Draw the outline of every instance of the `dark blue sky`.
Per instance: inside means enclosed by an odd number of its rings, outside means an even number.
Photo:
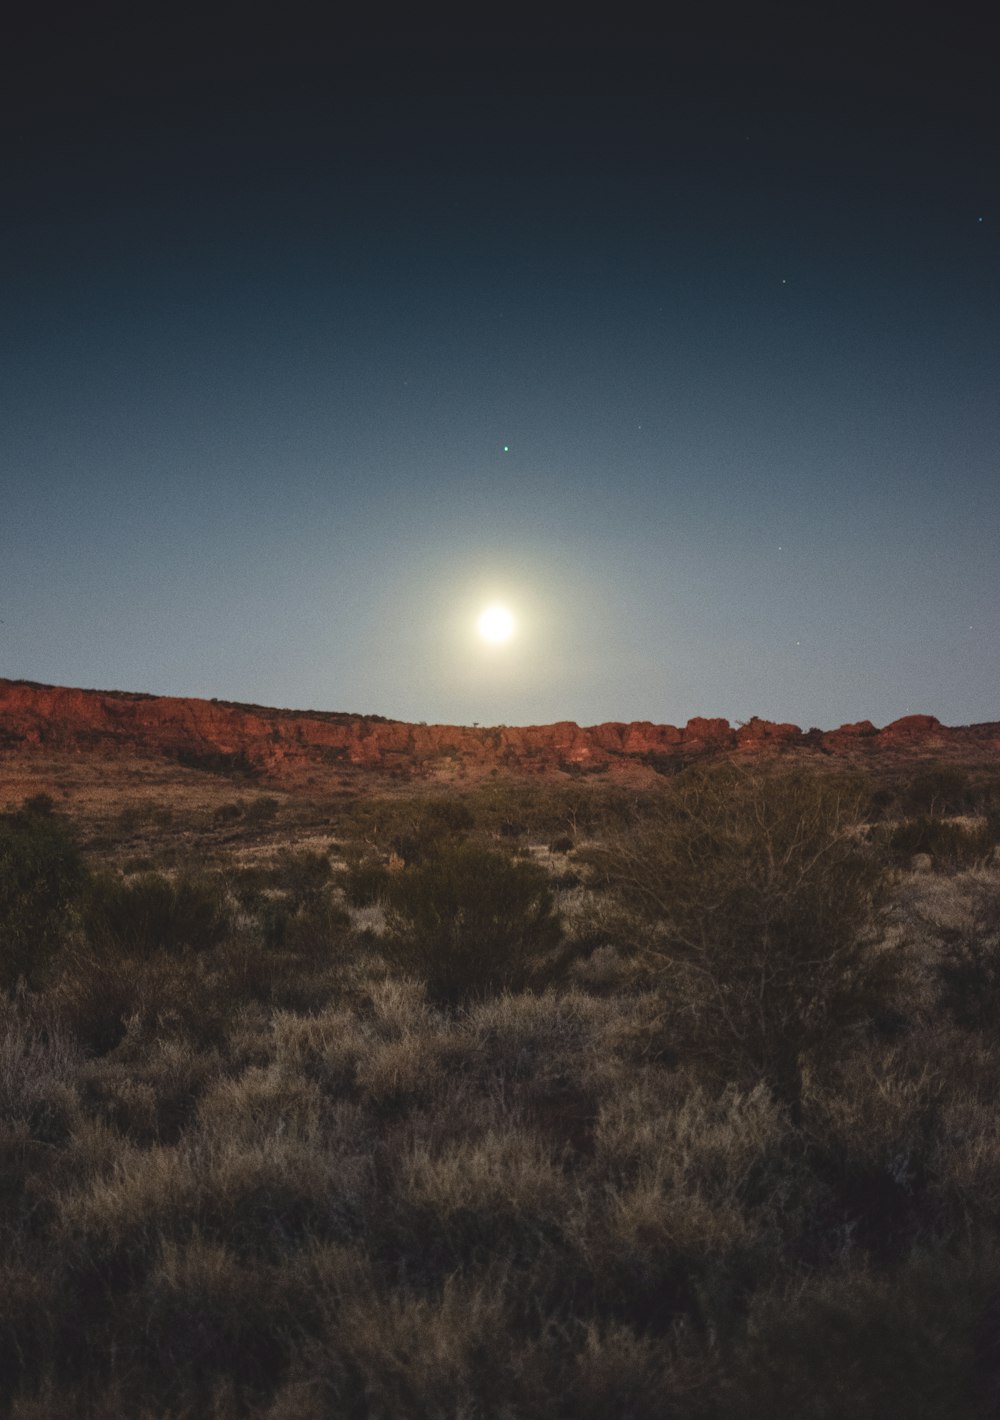
[[[767,716],[813,726],[927,710],[952,723],[998,718],[999,301],[996,107],[989,60],[971,34],[913,45],[843,31],[821,46],[802,34],[777,47],[734,31],[722,46],[691,29],[669,51],[597,35],[505,49],[498,39],[453,47],[422,34],[327,49],[279,30],[272,45],[134,33],[110,51],[93,34],[25,38],[25,78],[5,107],[0,563],[0,674],[51,682],[377,713],[414,720],[496,723]],[[511,606],[519,631],[506,647],[487,647],[474,636],[477,611],[497,599]]]

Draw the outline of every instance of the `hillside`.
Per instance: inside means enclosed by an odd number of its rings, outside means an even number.
[[[824,731],[756,719],[735,727],[723,719],[693,718],[684,727],[646,722],[611,722],[584,728],[571,721],[535,726],[469,726],[412,724],[372,715],[290,710],[212,700],[69,688],[0,679],[0,781],[37,777],[44,763],[52,774],[90,764],[110,777],[140,763],[251,779],[290,791],[331,789],[369,776],[442,781],[477,780],[496,773],[557,779],[594,773],[637,784],[706,757],[782,753],[877,763],[920,757],[989,764],[1000,752],[1000,722],[948,728],[931,715],[910,715],[879,729],[867,720]]]

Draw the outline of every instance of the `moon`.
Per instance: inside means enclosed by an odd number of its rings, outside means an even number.
[[[484,610],[481,614],[478,621],[478,629],[481,636],[494,643],[500,643],[509,639],[514,632],[514,620],[508,609],[500,605],[492,605]]]

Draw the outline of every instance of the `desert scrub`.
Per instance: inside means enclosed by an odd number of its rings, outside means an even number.
[[[508,989],[518,991],[542,976],[542,957],[561,942],[562,928],[545,871],[531,862],[514,862],[506,855],[468,842],[446,847],[418,866],[392,875],[389,885],[389,935],[382,948],[394,961],[426,982],[430,998],[443,1004],[454,1004]]]
[[[92,1059],[81,1069],[78,1088],[89,1116],[112,1127],[139,1144],[174,1144],[192,1119],[202,1093],[218,1078],[223,1066],[218,1050],[197,1050],[185,1039],[157,1037],[150,1045],[137,1033],[130,1033],[112,1058]]]
[[[578,1062],[601,1049],[600,1031],[615,1007],[577,992],[550,988],[543,993],[515,995],[503,994],[475,1004],[462,1018],[463,1031],[480,1046],[492,1072],[510,1080],[523,1079],[543,1071],[555,1063]]]
[[[328,853],[307,849],[281,848],[272,864],[271,883],[282,891],[293,906],[312,906],[324,896],[331,883],[333,872]]]
[[[163,963],[91,948],[86,944],[75,943],[62,955],[58,977],[48,995],[62,1021],[80,1045],[92,1054],[103,1055],[114,1049],[125,1037],[130,1021],[137,1023],[165,1006]]]
[[[929,854],[935,869],[957,871],[982,863],[992,856],[996,843],[995,836],[986,820],[963,823],[930,816],[922,816],[902,822],[887,830],[884,837],[890,861],[898,866],[908,866],[916,854]]]
[[[352,907],[359,908],[372,906],[383,900],[387,896],[390,880],[389,869],[379,860],[369,857],[351,865],[343,875],[342,882],[346,902]]]
[[[250,826],[258,826],[270,823],[275,819],[281,806],[278,800],[270,796],[260,796],[245,804],[243,811],[246,824]]]
[[[70,912],[86,883],[86,873],[70,827],[51,809],[50,801],[40,796],[25,803],[20,811],[0,817],[0,991],[12,991],[22,979],[31,987],[44,982],[53,958],[66,939]]]
[[[339,904],[325,899],[303,908],[289,918],[285,928],[282,945],[285,950],[305,958],[321,960],[332,955],[337,946],[348,934],[351,924],[350,914]]]
[[[512,1378],[520,1368],[509,1363],[510,1314],[506,1301],[496,1286],[456,1275],[430,1296],[403,1289],[386,1292],[362,1258],[327,1250],[316,1262],[325,1312],[318,1333],[309,1339],[287,1391],[280,1393],[273,1414],[303,1420],[321,1420],[324,1416],[425,1417],[429,1420],[484,1414],[530,1414],[516,1409],[518,1385]],[[492,1403],[484,1410],[483,1398],[489,1396]]]
[[[933,999],[923,1008],[927,1018],[943,1013],[965,1032],[980,1031],[996,1037],[1000,1023],[1000,875],[995,868],[978,867],[950,875],[926,874],[902,879],[895,895],[906,929],[918,947],[919,963]]]
[[[345,827],[347,834],[343,850],[353,877],[359,867],[374,869],[389,858],[412,866],[447,844],[463,841],[476,828],[476,818],[465,797],[457,795],[410,794],[405,796],[359,802]],[[366,901],[352,899],[349,892],[350,905],[367,906],[375,899],[369,895]],[[363,875],[355,878],[362,892]]]
[[[78,1045],[63,1025],[49,1003],[23,996],[14,1000],[0,999],[0,1119],[6,1124],[27,1124],[33,1138],[51,1141],[61,1138],[75,1107],[75,1085],[82,1061]]]
[[[970,881],[966,887],[967,905],[963,920],[957,925],[940,925],[941,953],[937,966],[943,1008],[959,1026],[996,1033],[1000,1031],[1000,880],[985,878]]]
[[[885,875],[876,855],[862,843],[862,802],[818,776],[727,766],[680,775],[653,814],[589,854],[600,880],[656,927],[646,955],[661,984],[664,1030],[680,1048],[722,1078],[748,1084],[763,1079],[800,1120],[805,1064],[816,1067],[893,1000],[900,981],[900,950],[887,942],[881,912],[886,896]]]
[[[461,797],[414,799],[389,839],[391,850],[408,865],[419,863],[446,844],[463,841],[475,824],[475,817],[467,802]]]
[[[900,807],[906,815],[914,817],[949,817],[974,812],[978,796],[966,772],[954,766],[939,765],[929,767],[912,776],[899,790]]]
[[[485,1264],[496,1253],[516,1260],[523,1265],[551,1247],[558,1247],[574,1208],[574,1186],[550,1149],[531,1131],[508,1124],[496,1132],[488,1130],[475,1139],[449,1141],[441,1147],[419,1139],[401,1160],[383,1241],[394,1255],[405,1254],[415,1278],[427,1285],[438,1285],[456,1270]]]
[[[603,1307],[639,1327],[658,1316],[666,1323],[672,1313],[686,1313],[720,1337],[737,1329],[747,1295],[774,1277],[780,1277],[811,1213],[819,1190],[786,1115],[763,1084],[746,1093],[729,1087],[717,1096],[682,1083],[655,1066],[632,1076],[602,1102],[597,1123],[595,1164],[603,1183],[600,1225],[590,1222],[586,1244],[589,1263]]]
[[[104,941],[99,945],[75,944],[61,957],[59,974],[50,994],[61,1018],[85,1048],[100,1055],[115,1049],[129,1031],[147,1042],[165,1033],[182,1036],[192,1045],[212,1045],[222,1039],[234,1002],[217,955],[223,948],[196,953],[179,951],[145,955],[117,952]]]
[[[350,1133],[337,1130],[335,1118],[319,1135],[309,1090],[289,1081],[271,1089],[265,1073],[251,1072],[233,1086],[206,1090],[198,1121],[175,1146],[138,1147],[123,1140],[111,1170],[67,1189],[58,1196],[53,1238],[78,1282],[84,1289],[119,1293],[141,1284],[165,1241],[182,1242],[197,1235],[226,1248],[247,1262],[278,1263],[307,1242],[349,1237],[359,1229],[368,1162],[352,1149]],[[295,1111],[288,1124],[274,1113],[284,1095]],[[233,1117],[220,1119],[217,1111],[226,1104],[234,1108]]]
[[[994,1398],[976,1381],[976,1361],[996,1284],[996,1257],[977,1258],[970,1250],[958,1255],[941,1246],[915,1250],[893,1273],[852,1264],[773,1287],[753,1300],[743,1341],[734,1351],[720,1389],[718,1414],[787,1417],[875,1417],[891,1413],[915,1420],[983,1420],[995,1411]]]
[[[981,1419],[996,1413],[1000,1189],[1000,1043],[995,1029],[953,1009],[938,977],[949,930],[975,932],[997,872],[899,877],[894,884],[896,919],[917,941],[923,975],[904,974],[906,1028],[893,1035],[843,1025],[815,1055],[806,1039],[802,1128],[749,1054],[720,1062],[717,1022],[703,1042],[667,994],[670,912],[595,893],[594,920],[581,922],[601,982],[494,991],[438,1006],[413,964],[345,936],[267,949],[256,913],[264,892],[286,892],[264,867],[239,930],[204,951],[100,952],[75,931],[43,993],[17,992],[0,1013],[0,1179],[0,1412],[16,1420],[214,1417],[218,1420],[515,1416],[527,1420],[726,1420],[730,1416]],[[782,839],[765,809],[754,833],[776,847],[778,888],[806,837]],[[646,799],[631,832],[653,831],[683,785],[671,780]],[[752,904],[764,871],[750,852],[731,850]],[[707,870],[701,880],[705,916],[735,913]],[[400,884],[429,868],[428,862],[386,875]]]
[[[290,1283],[293,1276],[288,1269],[249,1264],[224,1245],[197,1235],[179,1243],[166,1240],[137,1300],[146,1322],[136,1355],[145,1384],[183,1407],[191,1396],[210,1395],[220,1372],[239,1376],[243,1386],[268,1389],[281,1380],[287,1368],[294,1315]]]
[[[160,953],[201,952],[222,942],[229,928],[229,915],[224,890],[219,878],[203,876],[180,876],[173,880],[152,872],[125,881],[111,874],[96,875],[89,889],[83,922],[89,939],[100,949],[114,953],[129,953],[142,957]]]

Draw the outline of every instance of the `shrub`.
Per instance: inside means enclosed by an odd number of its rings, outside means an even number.
[[[819,1064],[851,1029],[868,1021],[891,999],[897,980],[897,953],[886,946],[877,919],[884,879],[877,860],[858,838],[860,804],[820,777],[726,766],[679,776],[655,816],[590,855],[606,883],[657,926],[649,951],[662,987],[664,1025],[678,1043],[730,1080],[765,1080],[799,1121],[805,1063]]]
[[[491,1250],[524,1260],[558,1238],[573,1203],[573,1187],[542,1139],[531,1130],[510,1127],[435,1149],[416,1144],[401,1166],[397,1197],[402,1231],[427,1275],[439,1270],[445,1275],[468,1265],[487,1243]],[[423,1243],[429,1255],[419,1258]]]
[[[32,997],[0,1001],[0,1117],[8,1127],[15,1122],[27,1122],[36,1137],[48,1139],[59,1135],[73,1098],[72,1087],[80,1065],[80,1056],[76,1044],[67,1034],[50,1006]]]
[[[968,776],[964,771],[952,766],[936,766],[922,771],[915,775],[902,791],[900,797],[904,812],[911,816],[923,816],[936,817],[967,813],[974,805],[974,797]]]
[[[415,800],[408,804],[395,831],[390,836],[390,846],[406,865],[419,863],[447,843],[462,840],[475,825],[474,815],[466,802],[459,798],[429,798]]]
[[[385,866],[377,860],[368,858],[350,867],[342,880],[346,900],[351,907],[370,907],[387,896],[391,875]]]
[[[270,796],[260,796],[244,806],[244,821],[249,826],[259,826],[273,821],[277,815],[281,805],[278,800]]]
[[[327,900],[304,907],[286,920],[281,943],[284,949],[304,957],[323,959],[332,956],[333,948],[351,926],[350,916],[342,906]]]
[[[272,885],[272,872],[261,864],[234,868],[227,876],[227,886],[229,891],[236,900],[240,907],[248,911],[256,911],[264,899],[264,892]]]
[[[86,948],[73,945],[62,958],[60,976],[53,989],[53,1001],[61,1017],[81,1043],[98,1055],[114,1050],[129,1032],[144,1040],[163,1032],[180,1033],[190,1040],[215,1043],[224,1031],[224,1020],[230,1002],[210,990],[203,957],[172,952],[144,955],[120,953],[106,946]]]
[[[176,759],[181,766],[195,770],[216,774],[239,780],[251,780],[260,776],[262,770],[250,760],[245,748],[241,747],[238,751],[228,752],[217,750],[200,751],[193,749],[182,749],[177,752]]]
[[[158,952],[202,951],[218,944],[225,936],[230,922],[221,886],[217,880],[205,877],[185,876],[172,881],[159,874],[148,873],[127,881],[109,874],[97,876],[92,882],[85,909],[85,925],[88,936],[97,948],[145,956]]]
[[[284,899],[264,899],[259,903],[257,912],[261,941],[269,953],[282,949],[287,929],[292,916],[292,909]]]
[[[887,847],[891,860],[901,866],[908,866],[914,856],[921,853],[928,854],[936,866],[954,870],[980,862],[990,855],[995,841],[988,825],[971,827],[927,815],[899,823],[889,834]]]
[[[377,845],[382,852],[391,851],[408,864],[416,862],[446,842],[464,838],[476,826],[476,816],[464,798],[454,795],[439,795],[416,794],[360,803],[352,817],[351,828],[358,844]]]
[[[282,1393],[272,1414],[311,1420],[327,1415],[387,1417],[456,1417],[552,1414],[548,1405],[530,1410],[516,1405],[518,1387],[529,1385],[518,1349],[509,1357],[510,1307],[496,1286],[457,1273],[429,1296],[401,1288],[387,1295],[371,1279],[371,1263],[346,1254],[331,1259],[328,1251],[319,1257],[326,1275],[317,1290],[325,1305],[323,1331],[305,1352],[307,1363],[297,1385]],[[318,1394],[315,1408],[303,1408],[302,1395]],[[326,1398],[335,1397],[333,1409]]]
[[[937,965],[937,975],[941,990],[941,1004],[960,1027],[996,1031],[1000,1020],[1000,888],[995,882],[969,885],[970,906],[967,920],[961,925],[937,926],[942,939],[942,952]]]
[[[544,870],[533,863],[513,861],[504,854],[470,843],[447,846],[421,865],[391,876],[389,884],[390,938],[386,948],[399,962],[425,979],[431,997],[446,1004],[509,989],[521,989],[540,975],[540,957],[562,939],[562,926]]]
[[[333,872],[327,853],[306,849],[297,850],[283,848],[278,853],[275,865],[274,884],[286,892],[294,905],[316,904],[332,880]]]
[[[0,990],[12,990],[23,977],[31,987],[42,982],[51,959],[66,937],[69,910],[85,886],[86,874],[69,826],[51,808],[51,801],[44,796],[26,802],[20,812],[0,818]]]
[[[122,872],[125,877],[141,873],[151,872],[155,870],[155,863],[153,859],[147,856],[137,856],[126,859],[122,865]]]
[[[231,823],[241,818],[244,812],[244,806],[238,801],[232,801],[218,806],[211,817],[214,824],[220,826]]]
[[[81,1045],[99,1056],[114,1049],[126,1035],[130,1018],[139,1016],[144,998],[148,995],[146,974],[141,963],[130,957],[113,957],[108,953],[93,953],[74,946],[62,957],[60,975],[52,993],[52,998],[61,1018]]]
[[[723,1379],[720,1413],[832,1420],[836,1417],[873,1417],[892,1413],[913,1420],[955,1420],[995,1413],[993,1405],[983,1404],[975,1383],[976,1343],[995,1283],[988,1268],[969,1255],[957,1259],[942,1248],[915,1250],[899,1270],[891,1274],[846,1267],[762,1295],[751,1307],[745,1340],[733,1358],[731,1373]]]
[[[239,1374],[243,1385],[267,1386],[277,1383],[285,1367],[290,1317],[285,1315],[282,1279],[276,1268],[265,1273],[235,1256],[226,1245],[196,1235],[179,1243],[165,1238],[160,1255],[149,1274],[139,1298],[145,1322],[140,1354],[148,1370],[145,1380],[155,1380],[158,1389],[179,1400],[206,1393],[219,1374]]]

